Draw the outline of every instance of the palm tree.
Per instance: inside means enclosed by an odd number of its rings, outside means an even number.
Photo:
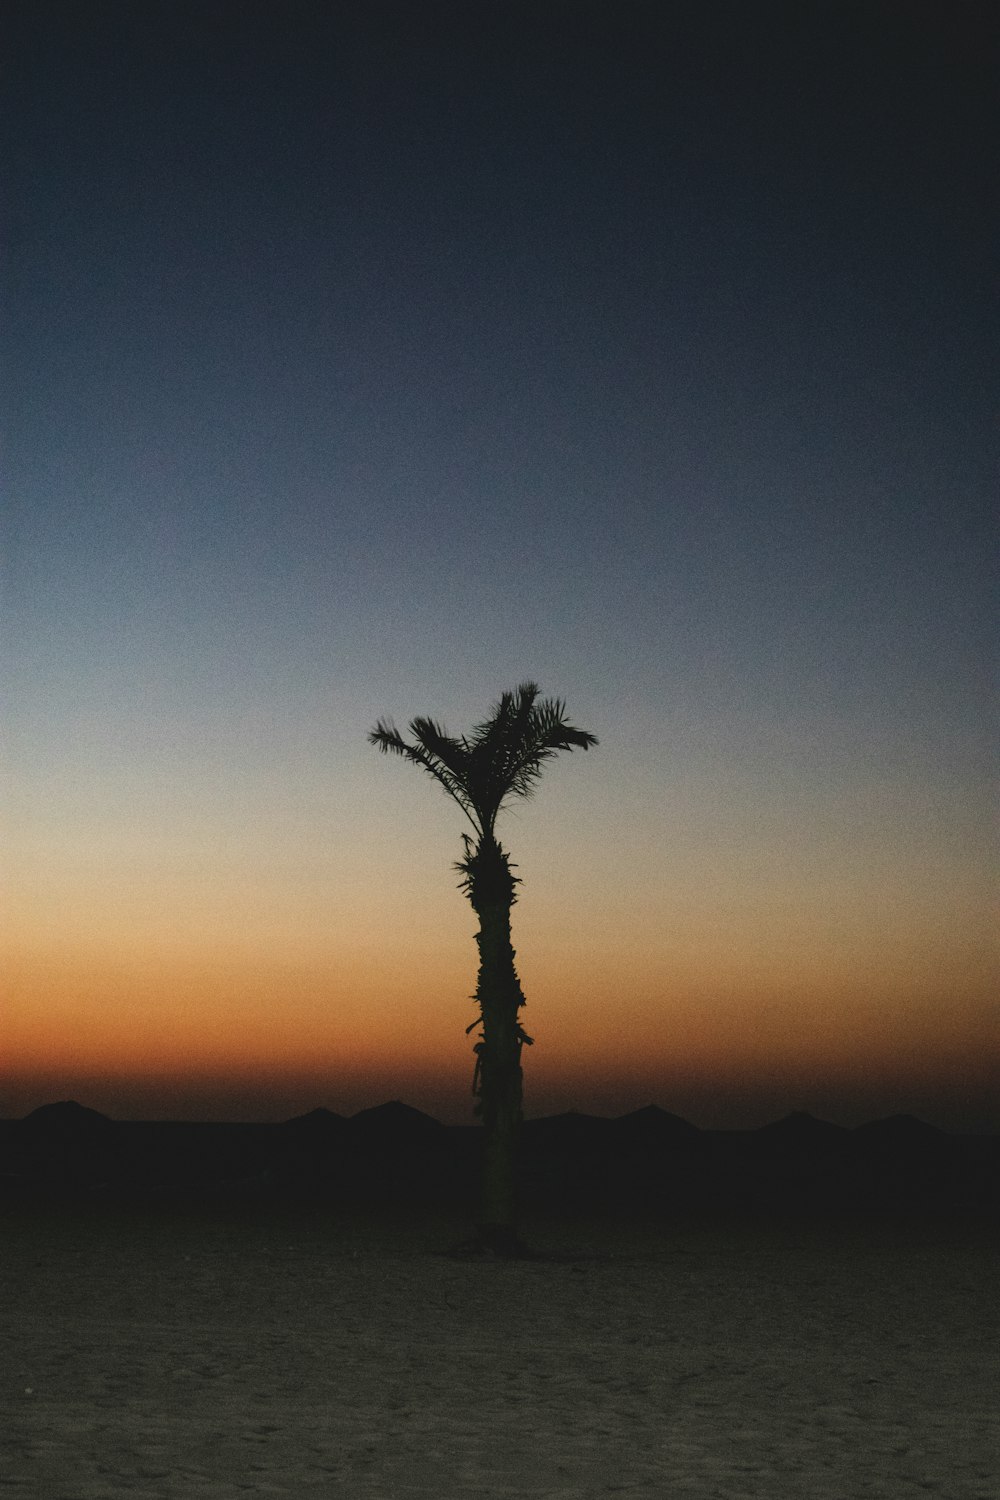
[[[494,834],[497,816],[510,798],[530,796],[546,762],[560,751],[597,745],[596,737],[565,722],[565,705],[557,699],[539,699],[539,687],[530,681],[502,695],[485,721],[458,739],[432,720],[421,716],[410,721],[413,743],[405,741],[390,721],[380,720],[368,739],[383,752],[394,752],[427,770],[462,809],[475,834],[463,834],[465,854],[455,867],[463,877],[460,883],[478,918],[479,964],[476,993],[479,1015],[466,1032],[480,1029],[472,1088],[484,1129],[481,1213],[476,1247],[504,1254],[516,1254],[521,1248],[515,1229],[514,1163],[517,1137],[522,1115],[521,1046],[533,1042],[521,1026],[517,1013],[525,1003],[511,942],[510,915],[519,882],[509,856]]]

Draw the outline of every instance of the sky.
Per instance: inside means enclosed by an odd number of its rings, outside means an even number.
[[[498,829],[523,879],[512,922],[526,1006],[525,1111],[617,1114],[653,1102],[707,1127],[752,1127],[800,1108],[849,1125],[903,1110],[953,1130],[1000,1130],[996,845],[992,505],[996,497],[995,80],[998,20],[993,3],[562,3],[65,3],[25,0],[9,9],[4,119],[3,901],[0,1115],[69,1097],[119,1118],[283,1119],[320,1105],[346,1114],[396,1097],[452,1123],[470,1123],[475,917],[456,886],[464,818],[427,776],[367,744],[376,720],[431,715],[457,734],[483,719],[502,690],[533,679],[600,745],[559,759]]]

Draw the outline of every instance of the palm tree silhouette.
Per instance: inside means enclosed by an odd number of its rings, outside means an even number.
[[[382,751],[396,753],[427,770],[461,808],[475,832],[463,835],[465,856],[454,865],[463,877],[460,883],[479,920],[479,965],[475,998],[481,1012],[466,1031],[481,1030],[474,1047],[476,1059],[472,1088],[484,1129],[481,1211],[476,1248],[509,1255],[523,1250],[515,1228],[515,1148],[522,1115],[521,1047],[532,1042],[517,1017],[525,1001],[515,965],[509,920],[519,881],[509,857],[495,836],[496,818],[509,799],[531,795],[546,763],[560,751],[597,745],[597,737],[567,723],[563,701],[539,698],[539,686],[526,681],[513,692],[504,692],[488,717],[467,736],[454,738],[432,719],[418,716],[408,725],[414,742],[404,740],[390,720],[380,720],[368,739]]]

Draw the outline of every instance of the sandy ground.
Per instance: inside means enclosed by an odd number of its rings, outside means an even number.
[[[591,1497],[793,1497],[804,1500],[940,1495],[948,1500],[994,1500],[1000,1489],[997,1266],[986,1232],[716,1228],[639,1229],[553,1222],[527,1226],[536,1245],[568,1255],[558,1262],[461,1262],[432,1252],[463,1237],[462,1221],[386,1215],[354,1219],[244,1211],[230,1215],[53,1217],[11,1212],[3,1218],[1,1496],[5,1500],[164,1500],[168,1497],[321,1496],[385,1500],[587,1500]]]

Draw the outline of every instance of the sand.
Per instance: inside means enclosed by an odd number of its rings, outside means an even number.
[[[432,1253],[462,1237],[462,1220],[400,1213],[351,1218],[246,1209],[230,1213],[4,1215],[1,1495],[4,1500],[165,1500],[169,1497],[322,1496],[385,1500],[588,1500],[592,1497],[792,1497],[809,1500],[940,1495],[948,1500],[993,1500],[1000,1489],[996,1266],[987,1231],[648,1226],[545,1222],[526,1226],[536,1244],[566,1254],[562,1261],[465,1262]]]

